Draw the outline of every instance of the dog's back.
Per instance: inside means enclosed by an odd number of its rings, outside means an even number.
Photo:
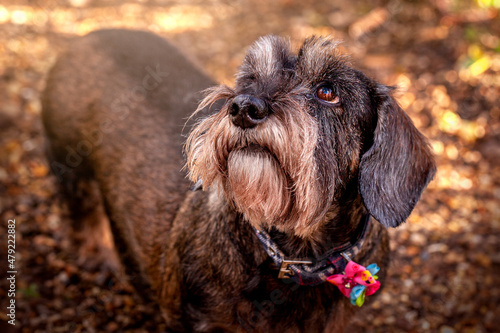
[[[77,39],[60,58],[50,73],[43,99],[43,120],[48,140],[48,150],[50,166],[72,200],[73,212],[82,217],[100,203],[94,199],[100,194],[110,221],[118,251],[127,263],[126,269],[135,277],[133,282],[138,286],[155,282],[143,278],[143,263],[148,263],[146,269],[149,276],[158,276],[158,257],[163,251],[159,247],[167,241],[169,226],[190,186],[182,170],[184,162],[182,156],[182,131],[189,114],[195,110],[200,97],[198,92],[214,84],[211,80],[189,62],[182,54],[160,37],[142,31],[102,30]]]

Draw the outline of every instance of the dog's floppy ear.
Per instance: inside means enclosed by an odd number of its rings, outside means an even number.
[[[396,227],[407,219],[419,199],[422,192],[435,173],[435,162],[426,138],[416,129],[413,123],[390,94],[391,88],[377,84],[375,89],[376,93],[372,100],[377,110],[377,123],[373,139],[373,144],[361,158],[359,176],[359,188],[364,203],[370,214],[386,227]]]

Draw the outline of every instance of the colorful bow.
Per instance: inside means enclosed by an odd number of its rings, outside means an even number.
[[[365,268],[365,267],[352,261],[349,261],[345,268],[344,274],[335,274],[327,278],[329,282],[337,286],[339,289],[345,296],[350,298],[351,304],[361,307],[364,303],[365,297],[374,294],[380,287],[380,282],[375,280],[379,278],[375,275],[380,269],[376,264],[372,264]]]

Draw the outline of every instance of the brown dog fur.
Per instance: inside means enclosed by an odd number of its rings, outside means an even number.
[[[185,56],[161,38],[145,32],[118,30],[106,30],[92,33],[78,40],[61,56],[49,75],[43,102],[43,119],[48,139],[48,152],[51,166],[70,199],[75,219],[82,220],[96,209],[96,204],[85,205],[92,195],[101,201],[109,220],[118,253],[131,281],[141,294],[159,305],[170,331],[339,332],[356,309],[329,283],[313,287],[301,286],[278,279],[276,269],[257,239],[251,226],[267,229],[285,254],[295,257],[318,257],[326,251],[351,239],[363,215],[368,212],[379,221],[371,224],[365,244],[355,260],[364,265],[375,262],[382,268],[380,279],[384,279],[388,261],[388,236],[384,226],[396,226],[407,218],[434,172],[434,162],[427,143],[390,95],[390,89],[373,81],[350,67],[336,51],[334,42],[326,38],[310,38],[296,55],[292,54],[286,41],[275,37],[262,38],[248,52],[233,89],[224,86],[213,88],[199,107],[200,92],[216,84],[187,60]],[[244,94],[263,100],[267,108],[265,121],[250,129],[239,128],[229,115],[236,97]],[[314,94],[318,86],[327,83],[335,88],[341,104],[319,102]],[[196,108],[198,112],[186,125],[192,129],[183,155],[183,127]],[[184,174],[186,164],[191,180],[202,182],[204,191],[190,191],[191,184]]]

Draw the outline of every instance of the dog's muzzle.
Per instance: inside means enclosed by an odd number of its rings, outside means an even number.
[[[230,118],[233,124],[243,129],[252,128],[261,123],[266,119],[268,115],[268,111],[265,102],[262,100],[253,96],[247,95],[239,95],[234,98],[230,106]]]

